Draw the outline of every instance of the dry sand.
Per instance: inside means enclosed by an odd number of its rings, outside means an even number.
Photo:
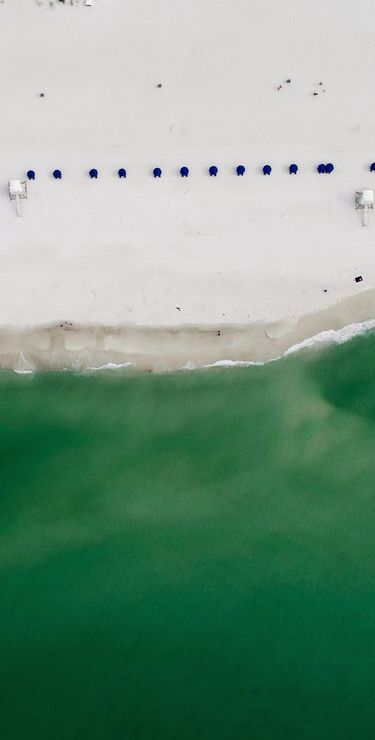
[[[6,0],[0,6],[1,138],[0,169],[0,318],[2,350],[7,353],[13,332],[19,350],[43,335],[43,343],[60,331],[60,345],[66,349],[64,322],[72,322],[80,349],[91,350],[97,331],[107,338],[102,347],[105,357],[151,357],[153,367],[191,361],[201,364],[219,359],[269,359],[306,336],[375,316],[375,241],[375,212],[366,229],[354,207],[354,191],[375,185],[375,176],[368,169],[375,156],[375,112],[372,93],[375,50],[371,29],[375,18],[375,4],[365,0],[359,13],[353,1],[269,0],[178,0],[93,0],[92,8],[57,3],[54,10],[33,0]],[[9,178],[23,177],[30,167],[38,173],[19,219],[6,193]],[[316,164],[331,161],[336,165],[333,175],[317,175]],[[184,163],[191,167],[189,180],[181,179],[177,172]],[[87,173],[91,166],[99,168],[99,179],[91,182]],[[261,168],[266,163],[273,165],[272,177],[262,177]],[[54,181],[50,174],[57,166],[63,171],[63,181]],[[297,177],[287,174],[291,161],[301,167]],[[239,163],[248,167],[244,177],[237,177],[234,170]],[[206,173],[212,163],[220,168],[216,180]],[[163,167],[162,180],[152,178],[153,166]],[[124,165],[128,179],[119,181],[116,173]],[[362,273],[363,283],[353,282]]]

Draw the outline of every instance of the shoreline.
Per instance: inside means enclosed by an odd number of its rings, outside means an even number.
[[[31,327],[0,327],[0,369],[25,373],[68,370],[78,371],[110,369],[129,367],[136,371],[147,372],[171,372],[182,369],[196,369],[211,366],[239,364],[264,364],[308,347],[321,347],[331,343],[344,341],[375,326],[375,288],[356,296],[345,299],[327,308],[296,319],[288,319],[272,322],[257,322],[251,325],[186,326],[178,327],[148,327],[126,324],[115,326],[86,325],[67,321],[49,325]]]

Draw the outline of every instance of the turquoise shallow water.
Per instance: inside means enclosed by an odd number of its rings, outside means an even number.
[[[259,740],[368,739],[375,735],[375,426],[375,336],[370,334],[320,353],[301,354],[261,367],[155,376],[43,374],[31,377],[0,374],[0,448],[1,470],[0,523],[0,736],[2,740],[239,739]]]

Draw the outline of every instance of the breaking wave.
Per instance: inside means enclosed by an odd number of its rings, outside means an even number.
[[[38,349],[29,341],[19,343],[18,349],[4,349],[0,354],[0,368],[11,370],[20,375],[31,375],[39,371],[62,371],[78,373],[93,373],[109,371],[119,371],[132,369],[136,371],[162,373],[176,371],[189,371],[199,369],[262,366],[305,350],[313,350],[348,342],[358,336],[375,329],[375,318],[358,323],[352,323],[340,329],[325,330],[292,345],[283,352],[272,358],[263,360],[255,360],[222,358],[208,363],[204,356],[220,352],[218,345],[213,351],[209,344],[210,337],[218,332],[206,332],[207,338],[205,342],[205,331],[197,329],[192,337],[192,332],[180,336],[180,340],[170,345],[166,342],[158,351],[154,349],[150,354],[140,335],[138,342],[133,342],[131,352],[126,341],[116,350],[108,348],[104,350],[91,349],[71,350],[60,348],[59,352],[51,348]],[[257,339],[246,338],[245,330],[240,345],[235,348],[236,355],[248,355],[251,341],[257,347]],[[239,329],[234,329],[234,338],[232,342],[231,351],[236,343],[235,333]],[[195,359],[182,360],[190,355]],[[227,330],[227,337],[231,335],[231,328]],[[20,349],[20,345],[27,348]]]
[[[350,341],[356,337],[362,335],[375,328],[375,319],[351,324],[337,330],[327,330],[307,338],[293,345],[280,355],[269,360],[263,361],[249,361],[219,360],[204,367],[237,367],[262,366],[279,360],[287,356],[298,353],[305,349],[316,349],[325,347],[331,345],[339,345]]]

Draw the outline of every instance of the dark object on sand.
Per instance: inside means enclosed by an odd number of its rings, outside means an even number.
[[[61,170],[57,169],[56,168],[53,172],[53,177],[56,179],[60,179],[62,178],[62,174]]]
[[[373,162],[370,166],[370,171],[373,172],[375,171],[375,162]]]
[[[189,173],[189,171],[188,167],[184,166],[180,169],[181,178],[182,177],[188,177]]]
[[[263,174],[266,175],[270,175],[272,171],[272,167],[268,164],[263,166]]]
[[[158,83],[157,87],[160,88],[162,87],[162,84],[160,83]]]
[[[217,166],[210,166],[209,171],[210,176],[212,176],[216,177],[218,172],[218,170]]]
[[[298,165],[296,164],[291,164],[289,167],[289,173],[292,174],[297,174],[298,172]]]
[[[237,165],[236,171],[238,176],[243,176],[246,170],[245,166],[241,165],[239,165],[238,167]]]
[[[291,79],[289,77],[286,81],[286,83],[290,84],[291,83]]]
[[[355,282],[358,283],[362,281],[363,281],[363,277],[360,275],[361,276],[356,276],[355,278]]]
[[[330,174],[331,173],[334,171],[334,165],[331,163],[327,163],[326,166],[326,173]]]
[[[98,170],[94,168],[93,168],[89,170],[89,175],[91,179],[97,179],[98,177]]]
[[[153,171],[154,178],[160,178],[162,174],[162,170],[158,167],[155,167]]]
[[[40,98],[44,98],[45,96],[45,95],[42,91],[39,95]]]
[[[35,171],[31,170],[30,170],[28,171],[27,172],[27,176],[28,180],[35,180]]]
[[[119,178],[126,178],[126,170],[124,168],[120,168],[118,171],[118,174]]]
[[[327,173],[326,172],[326,165],[322,163],[318,165],[317,170],[319,174]]]

